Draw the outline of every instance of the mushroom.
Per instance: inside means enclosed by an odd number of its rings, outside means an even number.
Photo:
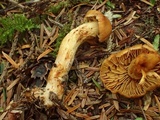
[[[160,87],[160,56],[156,50],[155,50],[151,47],[145,44],[144,45],[140,44],[127,48],[119,52],[115,53],[111,55],[103,61],[103,62],[100,69],[100,78],[104,84],[105,88],[109,90],[113,93],[118,93],[128,98],[135,98],[140,97],[146,94],[147,91],[149,91],[153,90],[158,87]]]
[[[58,54],[56,58],[54,66],[52,67],[48,77],[46,87],[44,88],[33,88],[31,92],[34,97],[41,100],[44,105],[48,108],[55,104],[50,99],[50,93],[54,93],[58,98],[58,99],[62,99],[63,93],[64,93],[64,89],[63,82],[66,80],[67,76],[68,73],[73,63],[75,54],[78,48],[82,43],[86,41],[90,41],[94,38],[99,38],[99,42],[102,42],[108,38],[111,33],[112,29],[111,23],[110,22],[101,12],[94,10],[89,10],[85,16],[86,23],[85,23],[74,29],[69,32],[64,38],[60,46]]]

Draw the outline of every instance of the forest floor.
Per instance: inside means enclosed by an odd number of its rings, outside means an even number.
[[[5,120],[160,120],[160,88],[155,89],[138,98],[127,98],[118,94],[115,94],[105,88],[99,77],[100,66],[103,60],[114,53],[137,44],[152,44],[155,49],[159,50],[160,21],[160,4],[159,0],[109,0],[45,0],[41,1],[31,0],[19,0],[19,2],[12,0],[2,0],[0,3],[0,73],[1,77],[0,82],[0,120],[4,119]],[[68,74],[68,79],[64,86],[65,92],[61,101],[54,97],[53,100],[56,104],[48,110],[39,100],[35,99],[27,98],[27,91],[35,87],[44,87],[46,84],[47,77],[50,70],[53,65],[61,42],[67,33],[83,23],[86,12],[92,9],[100,11],[104,14],[110,14],[112,21],[112,32],[108,41],[103,43],[95,44],[84,43],[78,48],[74,62]]]

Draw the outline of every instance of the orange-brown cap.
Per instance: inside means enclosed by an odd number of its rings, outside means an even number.
[[[107,59],[104,60],[100,69],[100,77],[105,87],[109,90],[114,93],[118,93],[124,96],[129,98],[133,98],[140,97],[146,94],[147,91],[150,91],[158,87],[160,87],[160,55],[152,48],[146,45],[139,44],[123,50],[114,54],[110,55]]]
[[[104,41],[108,38],[109,38],[110,35],[112,31],[112,27],[111,23],[107,17],[103,15],[100,11],[92,10],[90,10],[86,13],[85,18],[87,21],[98,21],[99,31],[98,38],[99,36],[99,42],[103,42]]]

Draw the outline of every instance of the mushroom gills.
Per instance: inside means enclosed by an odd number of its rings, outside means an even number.
[[[140,44],[139,44],[112,54],[107,58],[104,60],[101,66],[100,71],[100,78],[102,81],[106,89],[110,90],[113,93],[118,93],[128,98],[135,98],[140,97],[146,94],[146,92],[153,90],[160,86],[160,56],[158,52],[151,47],[145,44],[144,45]]]

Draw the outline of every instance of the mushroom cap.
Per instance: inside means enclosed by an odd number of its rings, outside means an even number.
[[[99,32],[98,36],[99,38],[99,42],[103,42],[104,41],[108,38],[109,38],[110,35],[112,31],[112,27],[111,23],[107,17],[103,15],[100,11],[93,10],[89,10],[86,14],[85,16],[85,20],[90,21],[98,21]]]
[[[160,87],[160,55],[152,48],[145,44],[144,45],[140,44],[127,48],[119,52],[115,53],[111,55],[106,59],[103,62],[100,69],[100,78],[104,84],[105,88],[109,90],[113,93],[118,93],[128,98],[135,98],[140,97],[146,94],[147,91],[149,91],[153,90],[158,87]],[[144,69],[145,73],[146,76],[142,79],[144,79],[142,83],[143,84],[140,84],[140,80],[143,78],[139,78],[139,76],[136,78],[134,78],[134,74],[132,77],[130,74],[128,74],[130,71],[129,67],[131,63],[134,63],[135,59],[143,54],[148,56],[148,54],[150,58],[150,53],[152,58],[152,59],[147,59],[143,61],[149,60],[145,66],[149,68],[145,71]],[[151,55],[155,55],[158,60],[157,59],[153,66],[152,64],[152,60],[154,61],[155,58]],[[133,66],[132,69],[135,67],[137,67],[138,66]]]

